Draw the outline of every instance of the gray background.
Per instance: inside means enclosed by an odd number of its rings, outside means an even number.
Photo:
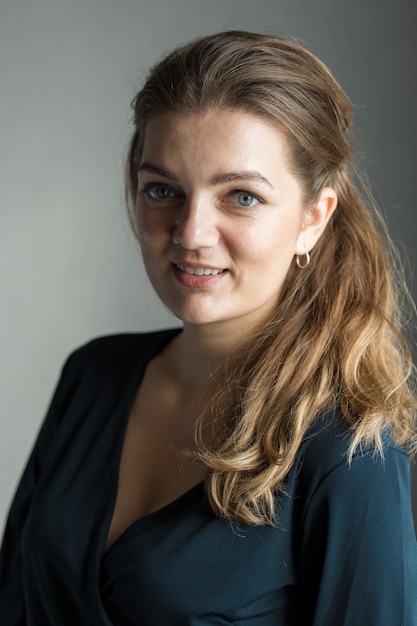
[[[329,65],[355,105],[358,151],[363,154],[375,196],[388,216],[394,237],[400,236],[411,260],[410,269],[415,261],[417,129],[415,0],[176,0],[2,0],[0,6],[0,348],[1,352],[0,389],[0,525],[17,480],[43,416],[62,363],[69,351],[91,337],[107,333],[163,327],[179,323],[162,308],[148,285],[126,220],[123,197],[123,162],[129,130],[129,103],[145,69],[168,49],[181,42],[219,29],[244,28],[291,35],[304,42]]]

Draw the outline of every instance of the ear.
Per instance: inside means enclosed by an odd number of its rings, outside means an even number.
[[[322,190],[318,199],[313,206],[306,209],[304,219],[303,225],[297,240],[294,254],[299,255],[304,255],[312,250],[322,234],[331,216],[336,208],[338,200],[337,195],[334,189],[330,187],[325,187]]]

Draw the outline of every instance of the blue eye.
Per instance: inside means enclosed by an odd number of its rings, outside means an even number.
[[[245,208],[250,208],[254,207],[263,201],[257,196],[253,194],[246,191],[240,190],[236,190],[231,193],[230,197],[235,205],[235,206]]]
[[[238,201],[241,206],[248,207],[252,206],[258,202],[257,198],[254,196],[248,193],[244,192],[239,192],[238,197]]]
[[[159,200],[165,200],[170,198],[174,196],[173,191],[168,187],[164,185],[158,185],[154,184],[147,188],[145,188],[145,191],[151,198]]]

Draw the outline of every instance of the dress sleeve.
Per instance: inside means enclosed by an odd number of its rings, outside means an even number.
[[[67,361],[51,402],[50,406],[31,453],[12,502],[6,524],[0,554],[0,613],[1,623],[10,626],[26,626],[21,546],[21,537],[25,522],[43,465],[58,425],[58,410],[65,386],[65,374],[67,370],[69,361]]]
[[[383,460],[369,452],[355,456],[350,466],[345,460],[327,473],[318,485],[307,506],[303,521],[301,562],[303,595],[306,599],[306,624],[314,626],[356,625],[377,626],[417,626],[417,547],[411,508],[409,459],[402,450],[394,446],[387,446]]]

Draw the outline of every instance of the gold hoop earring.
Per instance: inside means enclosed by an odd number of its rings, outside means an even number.
[[[299,269],[305,269],[310,263],[310,256],[308,251],[306,251],[304,255],[300,255],[296,255],[296,263]],[[305,259],[304,263],[301,262],[301,258],[304,256],[306,258]]]

